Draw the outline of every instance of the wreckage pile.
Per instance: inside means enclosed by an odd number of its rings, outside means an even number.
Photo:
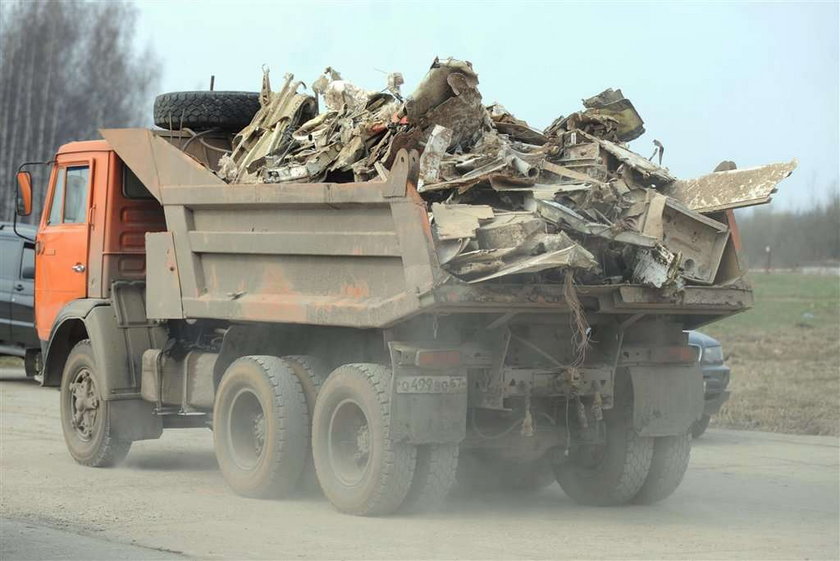
[[[661,164],[663,146],[656,140],[654,156],[647,160],[623,145],[644,133],[643,121],[622,91],[609,89],[582,102],[585,109],[557,119],[544,131],[536,131],[498,104],[484,106],[478,87],[478,77],[469,62],[437,59],[415,91],[404,100],[400,92],[401,74],[389,74],[385,91],[366,91],[347,81],[330,67],[312,86],[315,96],[302,93],[304,86],[288,74],[280,91],[272,92],[266,71],[260,96],[261,108],[250,124],[235,137],[231,154],[222,158],[218,174],[229,183],[280,182],[359,182],[385,179],[399,149],[416,150],[420,155],[417,190],[427,203],[441,265],[453,275],[468,282],[479,282],[514,274],[540,273],[542,282],[561,281],[571,269],[579,283],[594,284],[629,282],[677,291],[687,283],[710,285],[737,280],[741,276],[730,234],[726,209],[768,202],[776,184],[794,169],[796,162],[738,171],[730,164],[720,171],[689,181],[676,180]],[[319,112],[319,97],[326,111]]]

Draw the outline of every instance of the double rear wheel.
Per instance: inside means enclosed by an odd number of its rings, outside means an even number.
[[[417,446],[392,438],[390,410],[391,388],[391,370],[379,364],[350,364],[338,368],[329,377],[321,389],[313,414],[313,458],[323,492],[339,511],[359,515],[384,515],[400,509],[404,512],[430,509],[440,504],[454,483],[458,454],[457,444],[440,444]]]
[[[605,442],[573,447],[565,461],[555,465],[555,476],[566,494],[581,504],[597,506],[609,506],[629,503],[646,504],[657,502],[671,495],[681,482],[687,468],[690,454],[690,434],[661,437],[642,437],[633,429],[632,394],[629,377],[626,372],[619,372],[616,379],[617,395],[622,396],[613,409],[605,412],[606,433]]]
[[[314,466],[321,489],[339,511],[359,515],[381,515],[397,511],[412,512],[434,508],[444,500],[454,482],[458,456],[458,444],[439,444],[416,446],[391,437],[391,370],[379,364],[352,364],[339,367],[324,381],[323,370],[315,359],[308,357],[289,357],[249,356],[238,359],[227,369],[218,388],[214,413],[214,437],[217,457],[222,472],[229,485],[239,494],[251,497],[274,498],[285,496],[298,488],[308,486],[307,466]]]
[[[310,418],[304,390],[290,364],[280,358],[268,356],[247,356],[234,361],[226,371],[218,387],[215,403],[213,424],[216,455],[221,470],[230,487],[240,495],[258,498],[278,498],[286,495],[296,488],[303,472],[309,450]]]

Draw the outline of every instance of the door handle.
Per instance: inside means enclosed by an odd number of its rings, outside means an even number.
[[[19,283],[15,285],[14,288],[17,291],[23,291],[24,289],[24,285]]]
[[[82,263],[78,263],[73,266],[72,265],[72,270],[78,273],[84,273],[86,269],[85,265],[81,264]]]

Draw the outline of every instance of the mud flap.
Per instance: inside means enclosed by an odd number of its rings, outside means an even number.
[[[464,439],[466,430],[467,402],[467,394],[458,395],[428,394],[397,394],[396,399],[392,400],[392,433],[397,439],[407,441],[412,444],[459,443]]]
[[[633,384],[634,404],[633,422],[635,430],[642,436],[669,436],[687,433],[693,423],[701,417],[704,407],[704,396],[702,372],[697,364],[689,365],[663,365],[635,366],[629,368]]]
[[[111,429],[114,436],[118,439],[132,441],[160,438],[163,429],[162,418],[154,413],[154,405],[138,399],[129,399],[127,400],[113,400],[109,401]]]

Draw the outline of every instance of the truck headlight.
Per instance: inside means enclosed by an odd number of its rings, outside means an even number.
[[[702,362],[707,363],[722,363],[724,359],[721,345],[703,349],[702,356]]]

